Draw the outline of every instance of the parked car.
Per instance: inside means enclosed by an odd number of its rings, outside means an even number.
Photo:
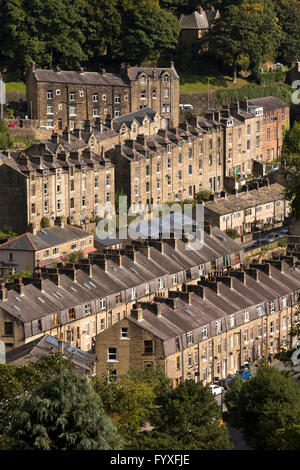
[[[9,124],[8,127],[11,128],[18,128],[20,127],[16,124]]]
[[[53,126],[41,126],[39,127],[38,128],[38,129],[42,129],[46,130],[53,129]]]
[[[287,236],[288,233],[288,229],[284,229],[282,230],[281,230],[279,234],[279,238],[283,238],[283,237]]]
[[[222,393],[223,389],[223,387],[219,385],[213,384],[211,385],[209,385],[209,387],[211,391],[213,394],[214,395],[218,395]]]
[[[262,239],[262,243],[264,241],[266,243],[271,243],[280,238],[279,233],[276,233],[274,232],[267,235],[267,236]]]
[[[249,369],[244,368],[242,369],[237,371],[237,372],[241,377],[243,380],[247,380],[251,378],[251,374],[249,370]]]

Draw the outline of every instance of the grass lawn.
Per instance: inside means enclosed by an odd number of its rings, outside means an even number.
[[[22,94],[26,94],[26,87],[25,83],[20,81],[21,82],[5,82],[6,92],[18,92]]]
[[[18,92],[22,94],[26,94],[26,85],[22,79],[21,75],[17,73],[13,73],[12,72],[8,73],[4,73],[4,80],[7,93],[8,92]]]
[[[208,92],[208,78],[209,80],[209,90],[228,89],[240,88],[249,85],[250,82],[246,79],[242,78],[237,78],[237,83],[233,84],[232,81],[232,77],[228,76],[218,75],[214,76],[210,76],[190,74],[180,74],[180,93],[191,92]]]

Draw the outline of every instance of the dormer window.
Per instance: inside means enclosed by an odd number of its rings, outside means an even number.
[[[140,79],[140,83],[145,84],[146,82],[146,78],[143,74]]]
[[[226,124],[228,128],[229,127],[233,127],[233,120],[227,120]]]
[[[164,77],[164,82],[167,83],[169,82],[169,77],[170,76],[166,75]]]

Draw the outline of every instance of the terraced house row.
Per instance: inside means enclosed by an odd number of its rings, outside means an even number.
[[[299,320],[300,280],[300,268],[294,266],[293,257],[250,264],[248,269],[238,269],[226,268],[203,277],[192,285],[183,284],[181,289],[170,288],[166,297],[157,297],[151,302],[137,302],[131,310],[130,315],[96,337],[97,375],[117,378],[132,368],[142,370],[148,367],[161,370],[172,379],[174,386],[187,379],[199,380],[210,383],[234,373],[245,363],[278,352],[280,347],[290,345],[295,338],[290,337],[289,331]]]
[[[44,267],[37,270],[33,277],[18,278],[13,282],[2,284],[0,288],[0,339],[4,341],[8,350],[19,346],[47,333],[84,350],[90,350],[92,346],[92,339],[100,332],[129,315],[133,304],[139,301],[152,301],[155,296],[164,296],[171,287],[180,288],[183,283],[194,283],[209,272],[229,265],[238,267],[243,260],[243,251],[239,245],[215,227],[207,227],[204,237],[204,247],[200,250],[187,250],[188,241],[184,238],[178,239],[174,237],[168,240],[157,239],[136,241],[121,250],[106,249],[101,252],[90,254],[90,258],[81,261],[75,265],[59,263],[57,268]]]

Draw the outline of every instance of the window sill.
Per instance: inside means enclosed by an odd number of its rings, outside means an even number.
[[[126,340],[124,341],[129,340],[131,339],[128,337],[129,338],[125,337],[120,337],[119,340]]]
[[[116,360],[107,360],[106,363],[117,363],[120,361]]]

